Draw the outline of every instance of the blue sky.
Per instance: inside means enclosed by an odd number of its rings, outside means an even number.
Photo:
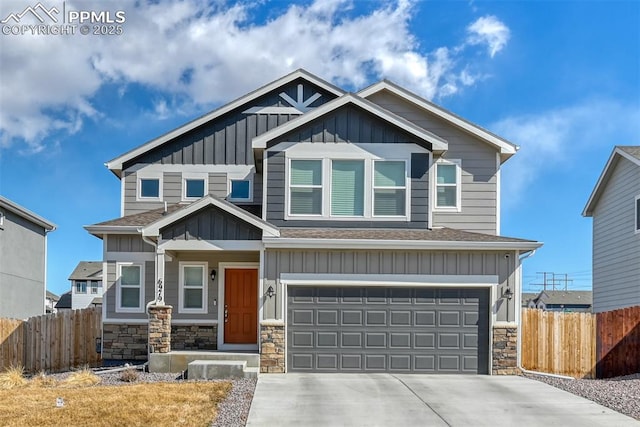
[[[522,146],[520,152],[503,166],[502,235],[541,240],[546,245],[524,263],[525,290],[542,279],[536,272],[568,273],[574,290],[591,288],[591,220],[581,217],[582,209],[614,145],[640,145],[640,1],[455,1],[387,2],[327,0],[296,2],[237,3],[160,0],[156,1],[65,2],[66,10],[124,11],[123,35],[0,35],[0,193],[59,225],[49,237],[48,288],[59,295],[70,287],[67,278],[79,260],[101,260],[101,241],[85,232],[81,226],[119,217],[119,180],[102,165],[114,157],[297,68],[302,67],[349,90],[357,90],[385,77]],[[0,18],[36,2],[2,0]],[[42,1],[46,7],[61,6],[62,1]]]

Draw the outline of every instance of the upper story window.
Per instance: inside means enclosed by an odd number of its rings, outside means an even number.
[[[288,175],[288,216],[294,219],[307,217],[319,219],[339,218],[344,220],[361,219],[407,219],[408,195],[407,161],[402,160],[353,159],[290,159]]]
[[[437,161],[435,165],[436,169],[436,198],[435,209],[445,211],[460,211],[461,207],[461,173],[460,160],[446,160],[442,159]]]
[[[85,281],[76,281],[75,284],[75,293],[78,294],[86,294],[87,292],[87,282]]]
[[[640,195],[639,195],[635,197],[635,231],[636,233],[640,233]]]
[[[360,160],[331,160],[331,215],[336,216],[364,216],[364,181],[365,176],[364,167],[364,161]]]
[[[97,281],[91,281],[91,294],[98,294],[99,287],[101,286],[101,282]]]
[[[406,216],[407,193],[406,195],[406,163],[403,161],[374,161],[374,174],[373,191],[374,195],[373,208],[373,212],[375,216]]]
[[[233,201],[252,201],[252,184],[250,179],[229,179],[229,193],[228,200]]]
[[[188,174],[190,175],[183,174],[183,181],[182,200],[194,200],[198,199],[202,197],[208,193],[208,178],[207,174]]]
[[[162,200],[162,174],[153,174],[151,175],[139,175],[137,181],[137,196],[138,200],[145,200],[158,201]]]
[[[290,215],[322,215],[323,208],[322,203],[322,195],[323,191],[322,186],[323,181],[322,166],[322,160],[291,160],[290,167]]]

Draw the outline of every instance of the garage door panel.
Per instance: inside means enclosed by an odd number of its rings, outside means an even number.
[[[488,290],[472,289],[400,288],[335,287],[308,287],[306,292],[296,292],[300,288],[291,287],[289,291],[288,305],[287,362],[289,371],[348,372],[486,373],[488,369],[488,319],[489,313]],[[316,305],[310,307],[309,294]],[[451,303],[456,298],[458,305]],[[318,302],[322,297],[326,303]]]

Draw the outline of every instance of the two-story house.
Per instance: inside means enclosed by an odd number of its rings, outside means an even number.
[[[633,306],[640,306],[640,146],[615,146],[595,186],[583,211],[583,216],[592,217],[593,239],[592,267],[593,271],[593,311],[597,313]]]
[[[102,269],[103,265],[102,261],[80,261],[69,277],[71,284],[71,309],[81,309],[89,307],[94,307],[102,304],[102,296],[103,292],[102,279]]]
[[[515,145],[392,83],[384,81],[352,94],[300,69],[122,155],[105,164],[120,180],[122,217],[85,227],[104,242],[103,359],[143,358],[161,352],[192,349],[240,350],[260,352],[262,372],[359,372],[504,373],[516,371],[522,259],[541,246],[540,242],[500,236],[500,166],[518,151]]]
[[[23,319],[44,314],[46,309],[47,240],[48,233],[56,229],[54,224],[22,206],[0,195],[0,317]]]

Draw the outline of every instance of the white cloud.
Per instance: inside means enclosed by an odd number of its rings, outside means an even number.
[[[56,132],[77,132],[88,117],[103,117],[94,107],[96,93],[107,84],[112,84],[120,97],[128,96],[127,85],[137,84],[160,93],[151,107],[156,118],[163,118],[179,109],[181,105],[161,99],[178,99],[206,108],[232,99],[297,68],[304,68],[330,81],[356,89],[370,83],[372,79],[388,78],[428,98],[449,96],[478,80],[463,61],[461,46],[488,42],[491,56],[506,43],[509,34],[506,26],[492,16],[481,18],[469,27],[473,41],[465,40],[455,47],[442,46],[431,52],[422,52],[409,27],[412,15],[412,2],[404,0],[382,5],[367,13],[356,13],[350,0],[317,0],[308,5],[289,5],[281,14],[261,23],[251,21],[256,6],[245,4],[208,3],[197,0],[158,0],[94,2],[66,0],[66,10],[125,10],[126,18],[121,36],[0,36],[0,56],[3,78],[0,105],[12,107],[0,110],[0,148],[23,140],[33,152],[41,149],[47,137]],[[25,1],[3,3],[3,10],[22,10]]]
[[[479,19],[467,27],[468,36],[467,41],[470,45],[486,44],[490,55],[492,57],[505,47],[510,37],[510,30],[506,25],[494,16],[490,15],[479,18]]]
[[[510,208],[518,203],[526,187],[531,184],[546,171],[561,167],[569,168],[574,166],[575,159],[584,159],[581,153],[594,148],[602,148],[598,156],[606,157],[614,145],[627,145],[640,144],[640,110],[637,106],[630,106],[607,100],[589,100],[574,105],[534,114],[508,117],[488,126],[493,131],[521,147],[518,153],[504,165],[503,182],[503,193],[513,196],[506,201],[505,207]]]

